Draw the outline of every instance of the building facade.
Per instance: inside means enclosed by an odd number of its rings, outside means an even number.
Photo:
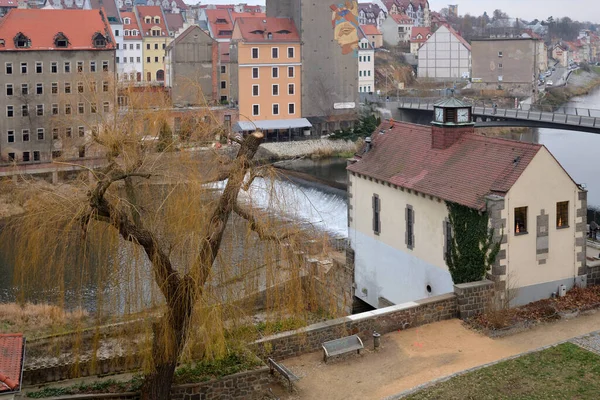
[[[383,47],[383,36],[381,32],[380,32],[378,28],[372,25],[361,25],[360,27],[364,35],[368,40],[371,44],[374,49]]]
[[[537,58],[536,40],[529,38],[514,38],[510,39],[477,39],[472,41],[472,74],[473,88],[478,90],[503,89],[516,96],[530,96],[537,88],[537,77],[539,73],[539,66]]]
[[[0,161],[24,163],[51,161],[55,157],[81,158],[90,156],[88,145],[91,133],[100,128],[103,121],[110,116],[114,106],[114,93],[112,86],[115,76],[115,44],[107,18],[97,10],[43,10],[17,9],[6,15],[0,28],[0,38],[5,44],[0,50],[4,61],[0,84],[3,91],[0,106],[5,115],[0,121]]]
[[[413,20],[414,26],[421,27],[431,27],[431,10],[428,0],[383,0],[388,10],[389,14],[405,14]]]
[[[471,45],[449,26],[441,26],[423,45],[418,51],[418,78],[446,79],[461,79],[468,78],[470,74],[471,62]]]
[[[124,24],[123,37],[123,57],[121,65],[123,73],[118,78],[123,81],[136,82],[141,82],[144,80],[143,75],[144,70],[143,55],[143,42],[141,33],[135,12],[121,12]]]
[[[358,62],[359,75],[358,79],[359,89],[359,93],[371,93],[375,92],[375,68],[374,64],[375,56],[375,51],[368,39],[369,38],[363,37],[360,42]]]
[[[405,14],[390,14],[388,18],[384,22],[381,27],[383,35],[383,39],[388,45],[395,46],[402,43],[407,43],[410,41],[413,24],[412,19]]]
[[[371,25],[379,28],[387,16],[384,10],[381,9],[378,4],[372,3],[359,3],[359,7],[358,16],[359,24],[364,25]]]
[[[552,58],[557,61],[558,61],[561,66],[566,68],[569,64],[569,53],[565,46],[564,46],[560,44],[556,44],[553,48],[552,53]]]
[[[125,59],[124,54],[125,50],[124,39],[124,31],[123,22],[117,5],[115,0],[89,0],[92,9],[99,10],[103,8],[106,14],[107,19],[109,23],[115,40],[116,50],[115,49],[116,55],[115,59],[117,70],[117,76],[121,76],[125,69]]]
[[[418,57],[419,50],[431,36],[432,34],[429,28],[425,27],[415,27],[411,29],[410,46],[410,50],[411,54]]]
[[[172,39],[167,28],[164,15],[161,7],[157,6],[136,6],[135,9],[138,23],[141,29],[143,50],[143,78],[146,83],[164,84],[165,78],[165,65],[166,49]]]
[[[167,46],[167,77],[166,86],[171,88],[171,92],[173,104],[181,106],[206,105],[212,104],[218,101],[218,91],[217,86],[219,58],[218,43],[194,24],[188,28],[172,42]]]
[[[355,254],[355,274],[356,296],[375,307],[413,301],[454,291],[453,282],[447,263],[455,232],[449,218],[449,203],[487,214],[494,242],[500,244],[499,254],[486,276],[495,282],[498,293],[506,295],[506,290],[514,290],[513,306],[551,297],[563,284],[568,290],[585,276],[586,191],[574,182],[548,150],[541,145],[480,136],[474,133],[470,107],[452,98],[437,104],[432,127],[391,121],[384,122],[373,134],[372,143],[361,151],[349,167],[349,238]],[[468,179],[464,179],[465,171],[469,171]]]

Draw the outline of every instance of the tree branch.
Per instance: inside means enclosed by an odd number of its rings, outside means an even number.
[[[257,222],[256,218],[251,213],[244,210],[238,205],[240,204],[235,204],[233,211],[241,217],[248,221],[250,225],[251,230],[257,233],[261,240],[280,241],[288,238],[295,234],[295,232],[288,232],[284,234],[280,235],[276,235],[267,233],[267,229],[263,226]]]

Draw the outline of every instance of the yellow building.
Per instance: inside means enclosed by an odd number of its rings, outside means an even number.
[[[251,17],[236,19],[232,37],[232,54],[235,60],[229,65],[237,70],[232,72],[231,91],[235,94],[239,110],[240,120],[236,130],[247,131],[257,128],[267,131],[267,138],[285,136],[301,135],[312,126],[308,120],[302,118],[301,101],[301,57],[300,38],[292,19],[284,18],[260,18]]]
[[[143,51],[143,78],[145,82],[164,82],[165,78],[165,62],[166,48],[173,39],[169,34],[164,15],[160,6],[136,6],[136,15],[141,30]]]

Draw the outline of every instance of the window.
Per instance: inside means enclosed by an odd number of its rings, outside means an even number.
[[[372,199],[372,228],[375,235],[379,235],[381,232],[381,214],[380,216],[381,210],[381,202],[379,197],[377,194],[373,194]]]
[[[125,18],[124,19],[124,24],[127,25],[131,24],[131,19],[127,17]]]
[[[362,71],[359,71],[359,77],[362,77],[363,76]]]
[[[71,69],[70,62],[64,62],[64,73],[70,73],[71,71]]]
[[[38,74],[42,74],[43,72],[43,63],[41,62],[37,62],[35,63],[36,69],[36,73]]]
[[[29,162],[30,160],[30,152],[23,152],[23,161],[25,162]]]
[[[166,49],[166,44],[164,43],[162,43],[162,48],[163,50]]]
[[[40,104],[36,105],[36,115],[39,116],[43,116],[44,114],[44,106],[43,104]]]
[[[527,217],[528,207],[521,207],[515,208],[514,217],[514,232],[516,235],[521,234],[527,234]]]
[[[22,117],[26,117],[29,116],[28,107],[28,105],[23,105],[21,106],[22,112]]]
[[[141,57],[136,57],[136,62],[139,63],[141,62]]]
[[[259,57],[259,49],[257,48],[252,48],[252,59],[258,59]]]
[[[556,205],[556,228],[567,228],[569,225],[569,204],[568,200],[563,202],[558,202]]]
[[[69,43],[67,38],[63,35],[60,35],[59,33],[55,39],[55,46],[59,48],[67,48]]]
[[[222,65],[220,69],[222,74],[225,74],[226,72],[226,66],[224,65]]]
[[[133,48],[133,44],[129,44],[129,49],[132,50],[133,50],[134,46]],[[138,46],[140,45],[138,43],[137,46]],[[138,51],[139,49],[139,47],[138,47]]]
[[[103,105],[103,112],[106,113],[110,112],[110,103],[108,102],[104,102]]]
[[[67,138],[72,138],[72,129],[71,127],[67,127],[65,130],[65,134]]]
[[[292,47],[288,47],[287,51],[288,53],[288,58],[294,58],[295,54],[295,49]]]
[[[414,226],[414,210],[411,205],[407,205],[406,210],[406,229],[405,236],[407,248],[411,250],[415,247]]]
[[[293,66],[289,66],[291,67],[288,67],[288,76],[289,78],[293,78],[295,75],[295,68]]]
[[[498,68],[501,69],[503,68],[503,64],[502,63],[498,63]]]
[[[52,115],[58,115],[59,113],[59,105],[55,103],[51,106],[52,111]]]
[[[54,94],[58,94],[58,84],[59,83],[55,82],[51,84],[51,93]]]
[[[97,113],[97,107],[96,103],[91,103],[90,106],[91,113]]]
[[[159,49],[158,43],[155,43],[154,45],[154,49],[157,50]]]
[[[7,111],[7,117],[13,117],[14,115],[14,107],[12,105],[8,105],[6,109]]]
[[[294,95],[295,93],[295,84],[288,84],[288,95]]]
[[[254,116],[258,116],[260,113],[260,106],[258,104],[254,104],[253,107],[252,115]]]
[[[289,103],[288,106],[288,114],[292,115],[295,114],[295,104],[293,103]]]
[[[150,44],[148,43],[146,47],[147,47],[147,50],[150,50],[151,48]]]
[[[14,143],[15,141],[15,135],[14,130],[8,130],[7,133],[7,139],[8,143]]]
[[[90,61],[90,72],[96,72],[96,62],[94,61]]]
[[[64,93],[66,94],[70,94],[71,92],[71,87],[70,83],[66,82],[65,81],[64,88]]]
[[[108,72],[109,68],[109,62],[107,61],[103,61],[102,63],[102,67],[104,72]]]
[[[65,113],[66,115],[70,115],[71,113],[71,105],[68,103],[66,103],[65,106]]]
[[[30,47],[31,42],[29,38],[20,32],[19,32],[14,39],[14,41],[15,47],[20,48],[26,48]]]
[[[58,62],[52,62],[51,65],[51,73],[58,73]]]
[[[498,52],[498,57],[501,58],[503,57],[503,52],[501,51]]]
[[[151,57],[147,57],[147,58],[146,62],[149,63],[151,62]]]
[[[9,154],[8,152],[8,160],[11,161],[15,161],[15,154],[14,152],[10,152]]]
[[[116,57],[115,60],[116,64],[119,64],[120,62],[120,57]],[[125,61],[126,63],[126,58]]]
[[[272,109],[273,116],[274,115],[279,115],[279,104],[273,104]]]
[[[79,104],[78,102],[78,114],[84,114],[85,112],[84,103],[80,102]]]
[[[8,75],[13,73],[13,68],[12,63],[6,63],[5,66],[5,73]]]
[[[78,154],[80,158],[84,158],[85,156],[85,146],[81,146],[80,148],[79,146],[79,154]]]
[[[21,73],[23,74],[27,74],[27,64],[26,62],[22,62],[21,65]]]
[[[274,84],[273,86],[272,84],[272,95],[274,96],[278,96],[279,94],[279,86],[278,84]]]
[[[220,84],[221,89],[226,89],[226,81],[221,81]]]
[[[278,55],[279,57],[278,49],[279,48],[276,47],[272,48],[272,57],[273,59],[277,59],[279,58]]]
[[[24,142],[28,142],[30,139],[29,130],[27,129],[23,129],[22,132],[22,141]]]
[[[37,128],[37,139],[40,140],[44,140],[45,132],[44,133],[44,128]]]
[[[6,84],[6,95],[8,96],[12,96],[14,92],[13,91],[13,85],[11,84]]]
[[[159,61],[159,57],[155,57],[154,62],[158,63]]]
[[[78,82],[77,85],[77,89],[78,93],[83,93],[84,91],[84,87],[83,82]]]
[[[77,61],[77,71],[78,73],[82,73],[83,71],[84,66],[84,62],[82,61]]]
[[[119,30],[115,30],[115,36],[119,36]]]
[[[254,79],[258,79],[259,77],[259,68],[257,67],[253,67],[252,70],[252,78]]]
[[[22,89],[21,91],[22,95],[28,95],[28,85],[27,83],[23,83],[22,85]]]
[[[140,50],[141,46],[138,42],[136,45],[136,50]]]
[[[273,67],[272,70],[272,78],[278,78],[279,76],[279,67]]]
[[[252,96],[257,97],[255,96],[259,96],[259,85],[253,85],[252,88]]]
[[[59,139],[58,128],[53,128],[52,130],[52,134],[53,140],[57,140]]]
[[[107,92],[109,91],[109,87],[108,82],[103,82],[103,92]]]
[[[36,86],[36,94],[39,95],[43,95],[43,84],[41,83],[37,83]]]
[[[134,63],[134,57],[130,57],[129,59],[130,63]]]
[[[40,161],[40,152],[38,151],[34,151],[33,153],[34,157],[34,161]]]
[[[83,126],[79,126],[78,129],[78,136],[80,137],[84,137],[85,135],[85,130]]]

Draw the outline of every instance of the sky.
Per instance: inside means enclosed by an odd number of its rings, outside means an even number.
[[[486,10],[490,16],[495,9],[499,8],[513,17],[519,17],[527,20],[540,19],[547,19],[551,14],[554,18],[559,17],[567,16],[573,19],[582,21],[587,20],[600,23],[600,7],[598,7],[598,0],[573,0],[569,1],[561,0],[430,0],[430,6],[434,11],[438,11],[449,4],[459,4],[459,14],[463,15],[467,13],[474,15],[480,15]],[[241,2],[249,4],[265,4],[265,0],[201,0],[200,3],[205,4],[236,4]],[[197,3],[197,0],[186,0],[186,2],[193,3]],[[335,0],[330,0],[333,4]]]

